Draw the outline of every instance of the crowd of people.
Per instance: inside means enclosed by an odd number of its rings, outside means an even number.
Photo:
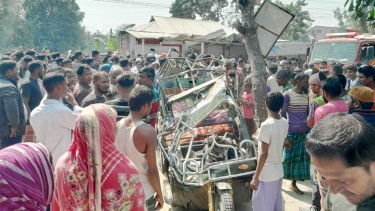
[[[303,208],[303,210],[310,211],[373,210],[375,193],[374,186],[375,175],[372,171],[375,159],[367,153],[373,153],[373,144],[369,135],[375,132],[375,115],[374,104],[375,100],[374,89],[375,68],[363,64],[347,65],[333,64],[330,71],[327,67],[327,63],[322,61],[320,68],[313,64],[304,64],[302,69],[293,66],[291,61],[283,61],[268,67],[270,75],[266,83],[272,91],[267,94],[266,105],[268,112],[268,118],[265,122],[261,123],[258,140],[258,165],[251,184],[253,191],[253,205],[254,211],[272,210],[282,210],[282,197],[281,193],[282,179],[291,180],[290,189],[300,195],[304,194],[297,185],[297,181],[313,180],[311,207]]]
[[[161,208],[164,204],[156,161],[156,119],[159,106],[159,96],[155,87],[155,76],[160,65],[155,65],[156,57],[149,56],[133,64],[131,59],[126,58],[120,59],[116,54],[108,53],[108,58],[100,60],[98,51],[92,51],[92,57],[87,56],[81,51],[76,51],[73,56],[54,53],[48,55],[31,50],[1,57],[0,65],[0,120],[0,145],[1,169],[0,178],[6,181],[0,185],[2,199],[0,205],[8,210],[153,210]],[[17,180],[22,182],[17,185]],[[132,70],[132,66],[138,67]]]
[[[16,52],[0,59],[0,177],[3,181],[0,186],[0,206],[12,210],[151,210],[162,208],[164,203],[156,161],[157,134],[155,130],[160,99],[157,89],[157,79],[160,75],[160,69],[166,61],[166,54],[121,58],[110,51],[104,59],[100,59],[98,51],[93,50],[89,56],[78,50],[72,56],[57,53],[45,54],[30,50]],[[260,125],[258,140],[258,164],[250,186],[253,190],[253,211],[283,210],[281,188],[283,179],[291,180],[290,189],[301,195],[305,193],[297,185],[298,181],[313,179],[314,183],[311,209],[333,211],[346,209],[369,210],[375,205],[373,197],[375,193],[374,152],[375,144],[369,141],[375,134],[375,94],[375,68],[365,65],[335,65],[329,70],[326,62],[322,62],[320,68],[306,62],[300,69],[297,62],[285,60],[275,63],[267,63],[268,78],[267,83],[268,92],[265,104],[268,111],[268,119]],[[241,107],[248,131],[253,135],[258,128],[254,120],[254,101],[251,68],[244,58],[226,60],[222,68],[219,64],[213,66],[226,69],[228,85],[238,84],[238,102]],[[211,55],[204,55],[202,66],[206,67],[212,65]],[[207,77],[207,71],[200,70],[196,76]],[[188,57],[193,60],[196,54],[192,53]]]

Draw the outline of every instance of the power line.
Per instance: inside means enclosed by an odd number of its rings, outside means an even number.
[[[341,2],[331,2],[327,1],[313,0],[306,0],[307,3],[309,3],[309,1],[313,2],[317,2],[328,3],[337,4]],[[344,6],[344,5],[343,4],[343,6]]]
[[[168,9],[172,6],[170,5],[157,4],[142,2],[129,1],[113,0],[95,0],[93,1],[108,3],[126,4],[131,5],[135,5],[149,7],[168,8]]]
[[[165,8],[157,8],[149,6],[132,6],[132,8],[136,8],[149,9],[160,9],[158,10],[163,9],[167,9]],[[106,5],[105,8],[117,8],[120,6],[116,5]],[[98,5],[87,5],[81,4],[84,5],[86,7],[98,7]]]

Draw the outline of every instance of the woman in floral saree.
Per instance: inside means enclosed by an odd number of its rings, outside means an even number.
[[[102,210],[109,211],[140,211],[144,211],[145,203],[145,198],[142,184],[137,170],[131,161],[124,155],[117,150],[114,144],[115,136],[116,116],[116,112],[108,106],[103,104],[94,104],[84,109],[77,120],[72,143],[68,150],[58,161],[56,165],[55,172],[56,177],[55,181],[56,187],[52,204],[52,211],[74,211],[78,210],[87,211],[97,211]]]

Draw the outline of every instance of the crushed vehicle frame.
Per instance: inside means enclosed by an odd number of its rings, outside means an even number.
[[[167,58],[165,63],[160,70],[160,76],[157,80],[160,98],[160,107],[157,127],[158,133],[157,161],[159,170],[166,176],[163,187],[163,194],[166,203],[175,206],[182,206],[189,210],[223,210],[227,211],[234,210],[234,204],[250,202],[252,193],[250,186],[250,182],[256,169],[257,159],[255,146],[248,131],[240,109],[233,94],[233,88],[229,87],[223,70],[219,67],[214,67],[213,62],[221,62],[217,59],[213,59],[208,66],[199,65],[200,61],[207,59],[199,56],[195,61],[185,58]],[[196,76],[198,71],[207,71],[207,76]]]

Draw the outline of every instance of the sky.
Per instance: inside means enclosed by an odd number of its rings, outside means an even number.
[[[82,12],[85,12],[85,17],[82,23],[88,30],[93,32],[98,30],[103,33],[107,33],[111,28],[115,29],[123,24],[135,24],[138,26],[144,25],[150,21],[152,15],[159,16],[170,17],[169,8],[174,0],[161,0],[157,1],[153,0],[76,0]],[[333,15],[333,10],[338,7],[343,8],[345,0],[305,0],[308,4],[304,9],[310,11],[310,16],[314,21],[311,26],[319,25],[322,26],[337,26],[337,21]],[[284,3],[288,4],[296,0],[280,0]]]

